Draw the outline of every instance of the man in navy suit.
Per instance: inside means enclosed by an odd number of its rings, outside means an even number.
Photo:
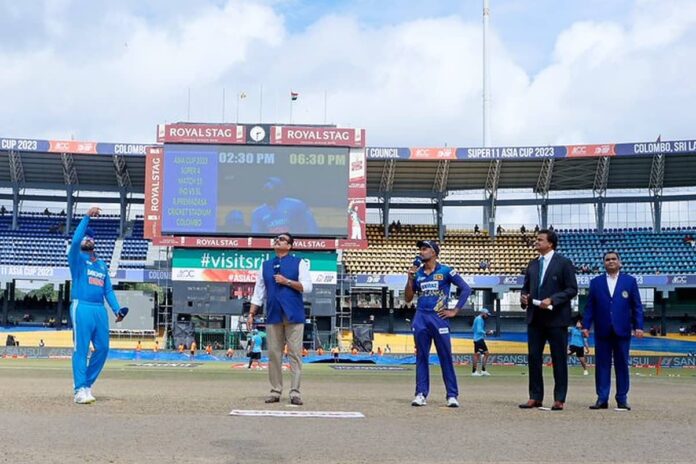
[[[620,272],[621,263],[619,254],[613,250],[604,254],[605,273],[594,278],[590,283],[588,299],[585,307],[583,324],[585,336],[589,335],[589,330],[594,323],[596,368],[595,373],[596,390],[598,397],[596,402],[590,409],[607,409],[610,390],[612,357],[615,365],[617,409],[631,410],[627,400],[629,385],[629,352],[632,328],[637,338],[643,338],[643,309],[636,279],[630,275]]]
[[[537,233],[536,248],[539,253],[539,257],[530,261],[525,272],[524,282],[520,299],[521,307],[527,311],[528,336],[529,400],[518,407],[528,409],[541,407],[544,395],[544,386],[542,370],[544,346],[549,343],[553,365],[554,387],[554,402],[551,409],[555,411],[563,411],[567,393],[568,376],[567,357],[567,329],[571,322],[571,302],[578,292],[574,265],[569,259],[555,252],[558,242],[558,236],[553,230],[543,229]]]

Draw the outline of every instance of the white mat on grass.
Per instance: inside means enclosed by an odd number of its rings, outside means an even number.
[[[366,417],[362,413],[358,412],[326,411],[294,411],[272,410],[232,410],[229,415],[236,416],[272,417],[295,417],[304,418],[308,417],[327,418],[362,418]]]

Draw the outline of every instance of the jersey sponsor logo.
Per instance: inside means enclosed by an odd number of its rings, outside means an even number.
[[[434,275],[434,280],[437,281],[442,281],[444,278],[445,277],[441,274],[438,274]]]
[[[438,329],[439,334],[449,334],[449,328],[445,327],[443,327]]]
[[[90,285],[98,286],[100,287],[104,287],[104,283],[106,276],[106,274],[93,269],[87,269],[88,283]]]
[[[434,292],[438,291],[439,287],[439,286],[438,282],[434,281],[427,281],[429,282],[424,282],[420,283],[420,285],[421,291],[426,292]]]
[[[456,270],[452,269],[449,273],[450,276],[454,277],[458,274]]]

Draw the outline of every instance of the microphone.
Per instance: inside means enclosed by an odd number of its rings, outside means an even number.
[[[280,263],[276,263],[275,265],[274,263],[273,269],[274,275],[278,275],[280,272]]]
[[[413,261],[412,264],[412,265],[416,267],[420,267],[423,263],[421,258],[418,254]]]

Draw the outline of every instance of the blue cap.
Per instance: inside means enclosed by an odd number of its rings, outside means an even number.
[[[490,315],[490,311],[486,308],[481,308],[479,311],[481,314]]]
[[[420,249],[420,248],[425,247],[433,249],[435,251],[436,255],[439,255],[440,249],[440,248],[437,242],[430,240],[422,240],[417,242],[416,246]]]
[[[95,235],[95,234],[94,230],[88,227],[85,231],[85,237],[87,237],[93,239],[94,239]]]

